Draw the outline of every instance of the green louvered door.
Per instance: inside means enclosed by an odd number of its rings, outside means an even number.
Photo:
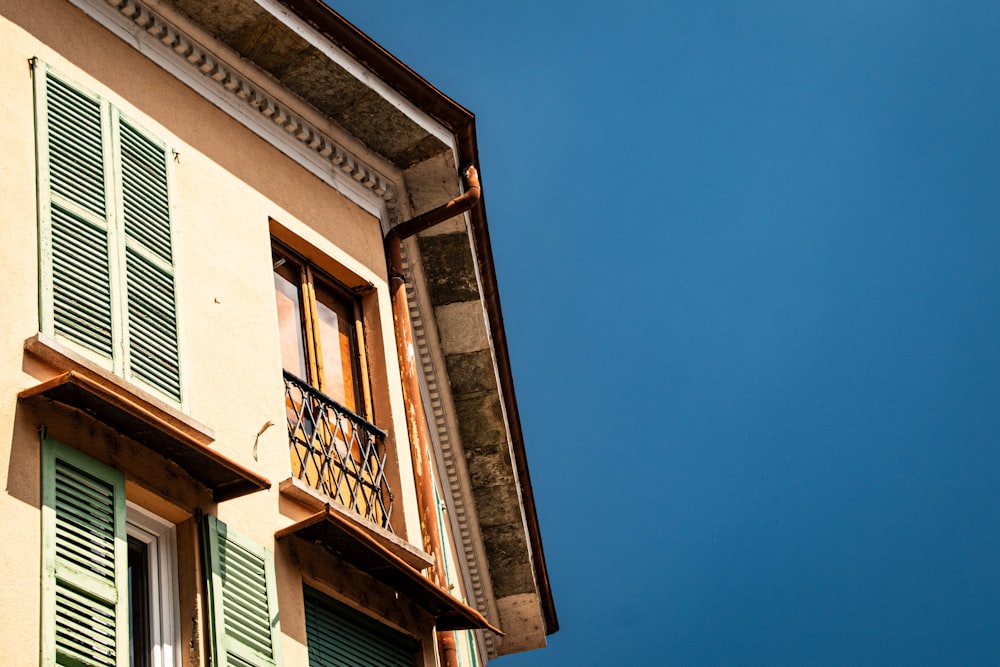
[[[39,161],[40,246],[42,331],[65,338],[110,359],[113,372],[130,379],[139,380],[179,402],[181,390],[169,182],[170,151],[107,102],[72,85],[40,63],[36,67],[37,138]]]
[[[40,155],[48,155],[48,161],[42,163],[41,193],[42,217],[51,223],[43,228],[42,250],[43,270],[48,274],[43,291],[44,315],[51,330],[107,357],[112,357],[114,346],[110,257],[108,179],[104,114],[100,100],[87,95],[69,86],[49,73],[45,78],[43,99],[46,113],[40,115],[39,138],[41,145]]]
[[[274,575],[273,557],[271,553],[230,529],[212,516],[205,516],[204,527],[209,592],[211,599],[212,646],[215,663],[218,667],[272,667],[280,664],[278,638],[280,633]]]
[[[310,667],[414,667],[419,644],[415,639],[380,624],[374,620],[307,586],[304,590],[306,626],[309,661]]]
[[[170,211],[167,183],[167,152],[164,147],[146,136],[124,119],[118,122],[121,154],[122,207],[125,237],[126,313],[128,348],[131,373],[136,377],[154,386],[175,399],[180,400],[180,381],[171,240]]]
[[[127,550],[124,487],[122,474],[48,438],[43,445],[43,666],[64,665],[71,667],[123,667],[128,665],[127,570]]]

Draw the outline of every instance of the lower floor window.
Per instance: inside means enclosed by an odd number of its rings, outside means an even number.
[[[127,503],[128,582],[129,656],[130,667],[169,667],[175,664],[174,646],[178,643],[175,606],[176,538],[174,525],[135,505]]]
[[[128,541],[128,607],[129,629],[129,667],[150,667],[151,661],[152,643],[150,635],[149,578],[148,546],[130,535]]]
[[[124,473],[42,434],[42,665],[69,667],[175,667],[180,661],[177,531],[173,524],[126,500]],[[281,663],[273,554],[210,515],[203,515],[198,523],[202,529],[201,554],[205,567],[207,596],[204,633],[211,638],[209,649],[214,667],[278,667]],[[186,539],[187,549],[195,547]]]
[[[411,667],[415,666],[419,643],[416,639],[390,628],[314,589],[306,587],[304,592],[306,625],[309,661],[310,667],[366,667],[373,665],[388,667]]]
[[[71,667],[120,667],[126,663],[133,667],[170,667],[176,664],[177,629],[175,528],[172,524],[125,500],[125,480],[122,473],[54,440],[45,437],[42,448],[42,527],[43,531],[42,612],[43,664]]]

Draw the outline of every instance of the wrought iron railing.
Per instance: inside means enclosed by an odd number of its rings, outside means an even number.
[[[287,371],[284,373],[287,421],[293,475],[338,503],[385,529],[391,531],[390,521],[393,496],[385,474],[386,450],[384,443],[386,433]]]

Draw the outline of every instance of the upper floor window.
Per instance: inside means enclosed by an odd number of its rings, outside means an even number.
[[[104,359],[115,373],[132,381],[136,380],[178,402],[181,394],[169,183],[170,150],[109,102],[71,83],[41,63],[35,65],[36,129],[39,193],[41,331],[71,342]]]
[[[385,432],[370,422],[370,388],[364,356],[362,314],[358,297],[291,251],[275,244],[272,255],[282,361],[285,374],[286,410],[292,472],[293,476],[382,528],[391,531],[392,494],[386,474]]]
[[[361,318],[360,305],[356,296],[283,248],[275,247],[273,253],[275,287],[281,343],[283,368],[318,389],[357,415],[366,416],[365,386],[367,378],[363,372],[361,358]]]

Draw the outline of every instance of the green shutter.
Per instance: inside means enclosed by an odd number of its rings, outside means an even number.
[[[65,337],[112,360],[112,371],[129,379],[138,379],[180,403],[181,391],[177,314],[168,177],[170,151],[98,97],[70,85],[43,64],[36,64],[37,145],[39,158],[40,286],[41,331]]]
[[[42,82],[44,94],[38,96],[43,113],[39,114],[40,155],[48,155],[41,180],[44,237],[48,238],[51,255],[43,254],[42,270],[51,291],[44,294],[50,301],[51,330],[110,358],[113,350],[111,276],[109,256],[106,173],[101,101],[74,89],[47,72]]]
[[[167,149],[147,137],[122,118],[119,123],[120,130],[122,202],[126,248],[125,252],[128,346],[131,371],[133,375],[154,386],[175,399],[180,400],[180,384],[176,310],[172,259],[170,215],[167,181]]]
[[[69,86],[51,74],[47,72],[46,91],[50,177],[52,193],[78,205],[102,219],[106,217],[106,195],[101,102]]]
[[[309,667],[414,667],[419,644],[417,640],[392,629],[307,586],[304,591]]]
[[[280,664],[278,638],[280,634],[274,574],[273,558],[270,552],[233,531],[213,516],[207,516],[204,525],[211,613],[214,664],[218,667],[270,667]]]
[[[47,438],[43,448],[43,664],[77,667],[123,667],[128,664],[127,635],[127,550],[124,479],[121,473],[102,465],[79,452]]]

